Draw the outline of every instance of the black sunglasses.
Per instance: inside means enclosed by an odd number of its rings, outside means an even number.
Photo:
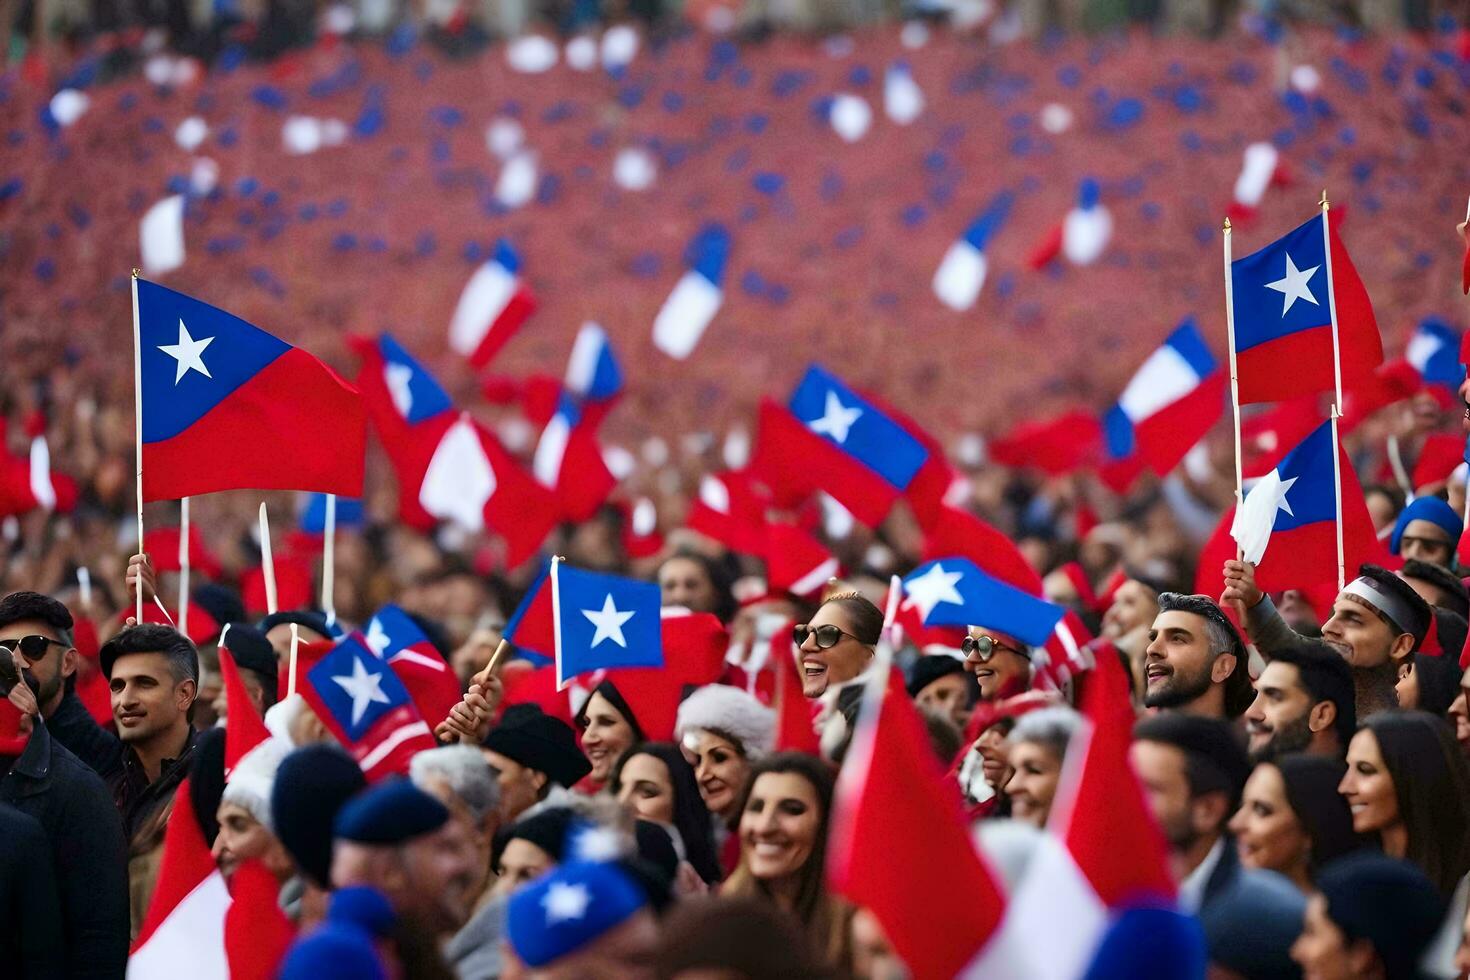
[[[793,627],[793,640],[798,647],[803,646],[808,636],[814,636],[817,649],[823,650],[830,649],[837,645],[845,635],[857,639],[854,635],[845,631],[833,624],[826,624],[815,627],[805,624],[799,624]]]
[[[30,663],[34,664],[45,657],[51,644],[65,648],[68,644],[37,634],[33,634],[17,638],[0,640],[0,647],[12,653],[18,652]]]
[[[968,657],[973,656],[982,663],[988,663],[993,657],[997,650],[1007,650],[1025,659],[1029,659],[1026,653],[989,635],[982,635],[977,637],[966,635],[961,642],[961,650]]]

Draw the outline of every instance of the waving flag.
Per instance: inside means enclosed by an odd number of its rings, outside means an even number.
[[[1285,184],[1288,180],[1281,164],[1279,151],[1271,142],[1262,141],[1247,145],[1243,155],[1242,168],[1233,187],[1231,204],[1227,210],[1228,216],[1237,223],[1246,223],[1253,220],[1268,188]]]
[[[362,490],[367,420],[359,393],[316,358],[219,309],[145,280],[135,279],[141,366],[143,500],[173,499],[231,489],[315,490],[356,497]]]
[[[412,754],[436,746],[436,741],[403,683],[391,668],[364,644],[360,636],[348,635],[307,672],[300,692],[325,726],[359,764],[370,782],[407,771]]]
[[[407,689],[421,715],[435,724],[443,720],[460,700],[462,694],[457,676],[429,638],[407,613],[398,606],[390,604],[378,610],[368,624],[360,640],[389,665]]]
[[[310,535],[321,535],[325,533],[327,504],[326,494],[308,494],[300,508],[298,519],[298,527],[301,532]],[[337,529],[361,528],[364,523],[364,513],[361,500],[353,498],[337,498],[335,520]]]
[[[241,861],[231,876],[232,900],[225,915],[224,944],[229,966],[229,980],[274,980],[284,957],[296,935],[296,931],[279,904],[280,887],[273,873],[257,858]]]
[[[605,331],[598,323],[588,322],[582,325],[575,339],[566,370],[565,385],[571,393],[585,404],[609,402],[621,393],[624,385],[623,371]]]
[[[510,244],[504,239],[497,242],[492,257],[476,269],[462,292],[450,323],[449,340],[451,348],[468,359],[474,367],[481,368],[490,362],[536,309],[537,301],[521,277],[521,260]]]
[[[748,474],[738,470],[702,475],[696,497],[690,504],[685,523],[688,528],[723,544],[733,551],[752,555],[764,553],[766,541],[766,513],[770,502],[763,490]]]
[[[988,448],[990,460],[1015,468],[1032,467],[1050,475],[1065,475],[1100,462],[1104,442],[1103,429],[1095,416],[1082,410],[1074,410],[1046,420],[1021,422],[1003,437],[991,441]]]
[[[1338,326],[1342,382],[1346,388],[1372,381],[1374,369],[1383,361],[1381,340],[1368,295],[1332,222],[1320,213],[1264,249],[1232,262],[1229,287],[1232,293],[1239,396],[1241,404],[1285,400],[1301,395],[1335,390],[1332,326],[1334,309]]]
[[[947,505],[940,508],[933,526],[926,531],[923,561],[952,556],[964,557],[993,577],[1035,596],[1042,595],[1042,580],[1007,535],[968,511]]]
[[[965,558],[953,557],[927,562],[903,579],[904,598],[899,606],[916,610],[923,626],[958,626],[981,625],[1002,631],[1033,646],[1045,645],[1064,614],[1062,607],[1044,601],[989,575]]]
[[[1224,378],[1192,319],[1184,321],[1142,365],[1102,420],[1107,461],[1102,470],[1103,479],[1117,492],[1124,492],[1144,467],[1160,475],[1167,474],[1208,431],[1223,412]]]
[[[1015,198],[1009,191],[997,195],[960,238],[950,246],[934,276],[933,287],[935,294],[945,305],[958,312],[964,312],[973,307],[982,290],[988,271],[986,251],[990,241],[1003,224]]]
[[[975,960],[1000,926],[1006,905],[1003,890],[974,846],[955,782],[945,777],[934,756],[925,727],[895,671],[882,690],[868,692],[834,795],[827,874],[834,890],[874,912],[898,954],[915,977],[954,977]]]
[[[1299,588],[1335,580],[1337,565],[1336,501],[1334,490],[1333,442],[1330,422],[1322,423],[1269,472],[1251,487],[1230,531],[1242,549],[1244,560],[1259,564],[1258,579],[1274,588]],[[1381,553],[1355,472],[1345,454],[1338,455],[1342,483],[1344,559],[1349,570]]]
[[[1101,257],[1112,237],[1113,221],[1110,211],[1101,203],[1099,186],[1094,178],[1083,178],[1079,185],[1077,205],[1069,211],[1061,223],[1054,227],[1032,252],[1026,262],[1031,269],[1041,269],[1060,256],[1075,266],[1086,266],[1094,263]]]
[[[785,592],[809,600],[816,599],[831,579],[840,575],[841,566],[837,559],[819,542],[804,530],[793,524],[778,521],[766,524],[764,553],[768,591],[775,593]]]
[[[711,224],[701,229],[689,246],[686,258],[688,269],[677,283],[655,319],[653,330],[653,341],[656,347],[671,357],[681,360],[689,356],[722,305],[724,277],[731,247],[730,233],[723,225]]]
[[[251,700],[240,676],[238,667],[227,646],[229,628],[227,624],[218,645],[221,680],[226,696],[224,773],[227,779],[239,763],[258,746],[270,738],[270,733]]]
[[[630,504],[619,505],[624,517],[622,538],[624,549],[630,558],[639,559],[653,557],[663,550],[664,538],[659,529],[658,511],[654,503],[649,497],[639,497]]]
[[[1428,317],[1420,322],[1405,351],[1405,358],[1417,370],[1425,385],[1435,387],[1454,395],[1465,376],[1465,368],[1459,361],[1460,335],[1451,325],[1436,317]]]
[[[627,667],[663,667],[664,657],[660,620],[661,594],[657,584],[564,567],[562,562],[553,561],[550,572],[558,687],[563,688],[574,678],[599,669]]]
[[[596,434],[594,421],[585,416],[583,409],[568,391],[563,393],[557,408],[543,429],[533,457],[532,471],[539,483],[555,493],[559,514],[568,521],[581,522],[592,518],[618,484],[606,465]]]

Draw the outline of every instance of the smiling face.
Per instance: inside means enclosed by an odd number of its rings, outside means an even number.
[[[1213,683],[1212,671],[1216,657],[1210,648],[1204,617],[1184,610],[1175,609],[1159,613],[1150,630],[1145,665],[1146,691],[1145,706],[1155,708],[1172,708],[1186,705],[1207,693]]]
[[[672,824],[674,816],[674,790],[668,767],[662,760],[647,754],[636,754],[627,759],[621,770],[615,791],[618,801],[637,818],[663,824]]]
[[[1384,762],[1376,736],[1370,729],[1363,729],[1352,737],[1347,754],[1348,768],[1339,785],[1339,791],[1348,803],[1352,814],[1354,831],[1358,833],[1379,833],[1397,826],[1401,820],[1393,779]]]
[[[982,732],[976,742],[976,747],[982,758],[982,769],[986,782],[998,790],[1002,789],[1011,776],[1007,738],[1009,727],[996,724]]]
[[[754,877],[769,882],[799,874],[813,854],[823,817],[815,788],[803,777],[795,773],[761,773],[753,783],[740,823],[739,831],[744,862]]]
[[[112,708],[120,739],[125,742],[144,742],[168,732],[184,718],[194,697],[195,683],[192,679],[175,680],[168,659],[163,653],[135,653],[120,656],[114,664],[109,682]]]
[[[749,763],[732,742],[714,733],[700,732],[685,739],[684,751],[694,769],[700,794],[709,811],[725,820],[730,818],[748,777]]]
[[[1031,676],[1031,664],[1025,652],[1026,645],[1009,634],[983,626],[973,626],[968,629],[968,635],[974,638],[989,637],[995,642],[987,660],[977,651],[966,655],[966,666],[973,673],[980,687],[980,700],[992,701],[1025,691]]]
[[[581,748],[593,767],[589,777],[596,782],[605,782],[616,759],[635,742],[635,733],[630,723],[608,700],[598,693],[594,693],[588,700],[584,715],[586,723],[581,736]]]
[[[1055,796],[1061,767],[1061,758],[1047,746],[1034,742],[1020,742],[1010,747],[1009,763],[1014,772],[1004,789],[1011,802],[1013,818],[1044,829]]]
[[[829,603],[819,608],[807,625],[811,628],[800,648],[799,654],[804,696],[811,698],[819,697],[831,686],[852,680],[866,668],[874,656],[874,649],[852,635],[854,625],[839,603]],[[843,631],[837,643],[829,649],[820,649],[817,642],[816,627],[833,624]]]
[[[1365,669],[1382,666],[1389,661],[1394,650],[1397,635],[1382,618],[1375,608],[1356,596],[1340,594],[1334,604],[1332,617],[1322,627],[1322,638],[1336,649],[1354,668]],[[1405,653],[1411,644],[1412,636],[1409,645],[1404,645]]]
[[[1240,808],[1229,822],[1229,829],[1233,832],[1242,866],[1279,872],[1295,880],[1304,880],[1309,859],[1311,842],[1287,801],[1285,783],[1280,771],[1272,764],[1261,764],[1256,767],[1245,784]]]
[[[1313,736],[1309,718],[1313,705],[1309,694],[1300,682],[1300,672],[1298,666],[1277,661],[1267,664],[1255,685],[1256,697],[1245,714],[1249,739],[1249,750],[1252,760],[1260,761],[1278,757],[1283,754],[1306,749],[1311,743]]]

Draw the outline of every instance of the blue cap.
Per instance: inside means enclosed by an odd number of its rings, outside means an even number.
[[[1202,928],[1196,919],[1168,908],[1154,907],[1128,908],[1112,921],[1083,980],[1181,980],[1204,977],[1207,965],[1205,940]]]
[[[1415,499],[1407,505],[1397,518],[1390,540],[1390,552],[1395,555],[1399,555],[1402,535],[1410,522],[1416,520],[1424,520],[1434,524],[1444,530],[1452,545],[1459,539],[1462,528],[1461,519],[1447,502],[1435,496],[1423,496]]]
[[[436,830],[449,819],[449,812],[443,804],[405,779],[397,778],[370,788],[348,802],[339,812],[333,825],[336,838],[372,845],[389,846],[400,844]]]
[[[327,920],[321,927],[296,941],[282,960],[278,977],[283,980],[388,980],[388,970],[375,948],[375,940],[385,938],[393,927],[395,916],[386,898],[375,889],[359,886],[342,889],[333,894]]]
[[[577,951],[629,919],[647,905],[647,897],[631,877],[616,865],[591,862],[571,862],[562,865],[526,886],[512,896],[508,905],[506,926],[508,938],[517,956],[528,966],[538,968]]]

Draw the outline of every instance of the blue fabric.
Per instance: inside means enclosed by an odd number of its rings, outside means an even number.
[[[308,673],[309,680],[325,705],[354,743],[361,739],[382,716],[404,706],[412,706],[411,696],[391,668],[362,643],[361,635],[353,635],[344,639],[314,667]],[[364,676],[377,685],[375,690],[383,695],[363,702],[361,698],[355,699],[340,681]],[[363,703],[362,708],[355,713],[354,706]]]
[[[441,385],[412,355],[387,333],[382,333],[378,341],[379,352],[384,362],[385,384],[390,370],[407,371],[407,383],[408,403],[406,410],[395,401],[394,406],[407,423],[416,424],[452,410],[453,402]],[[394,386],[389,385],[390,394]]]
[[[507,936],[518,957],[531,968],[539,968],[577,951],[626,921],[647,905],[647,899],[641,888],[630,876],[615,865],[574,861],[562,865],[526,886],[511,897],[507,913]]]
[[[1417,498],[1408,504],[1397,518],[1390,540],[1390,549],[1392,554],[1396,555],[1400,554],[1401,539],[1409,523],[1415,520],[1424,520],[1434,524],[1444,530],[1452,543],[1458,541],[1462,530],[1462,521],[1449,504],[1437,497],[1426,496]]]
[[[843,410],[859,412],[846,432],[839,436],[826,432],[814,432],[900,491],[904,491],[928,459],[928,450],[899,424],[857,394],[836,377],[819,366],[811,365],[788,401],[788,407],[791,413],[808,428],[825,417],[832,397]]]
[[[1204,933],[1197,919],[1167,908],[1139,907],[1124,910],[1113,920],[1083,980],[1203,980],[1207,965]]]
[[[449,818],[449,811],[436,799],[403,778],[393,778],[366,790],[346,803],[337,815],[333,831],[338,838],[366,844],[396,845],[427,834],[441,827]]]
[[[1273,527],[1274,532],[1288,531],[1317,522],[1336,522],[1335,473],[1333,463],[1333,442],[1330,422],[1324,422],[1286,456],[1276,468],[1282,482],[1295,479],[1282,500],[1290,510],[1278,509]]]
[[[1243,351],[1298,332],[1331,325],[1323,219],[1319,214],[1270,245],[1232,263],[1232,286],[1236,351]],[[1268,285],[1286,277],[1288,256],[1299,273],[1313,272],[1305,284],[1316,303],[1297,297],[1283,313],[1287,298],[1284,294]]]
[[[556,569],[557,660],[559,680],[565,680],[600,669],[626,667],[662,667],[664,663],[660,617],[661,593],[658,584],[570,568],[563,564]]]
[[[946,575],[953,579],[948,584],[961,601],[956,604],[951,597],[935,602],[924,620],[926,626],[961,626],[980,625],[1004,632],[1031,645],[1039,646],[1046,643],[1064,614],[1063,608],[1038,598],[988,575],[968,559],[955,557],[935,560],[922,565],[903,580],[905,595],[912,595],[914,585],[921,580],[940,581],[939,576]]]

